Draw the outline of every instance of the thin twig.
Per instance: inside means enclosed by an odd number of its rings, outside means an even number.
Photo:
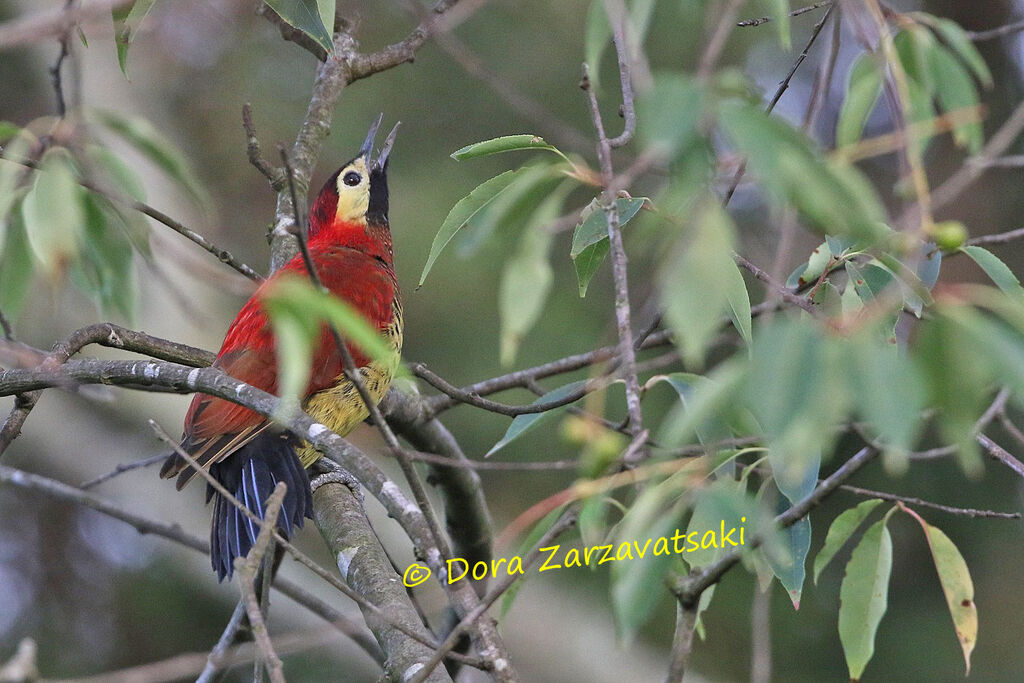
[[[991,40],[1008,36],[1024,31],[1024,20],[1022,20],[991,29],[980,31],[966,31],[969,38],[973,41],[978,42]]]
[[[637,376],[628,287],[627,260],[620,230],[617,202],[612,186],[615,177],[611,156],[611,145],[604,128],[596,95],[590,83],[586,64],[584,70],[581,86],[587,94],[590,104],[592,120],[598,137],[597,150],[604,187],[597,204],[603,210],[606,219],[615,288],[615,314],[619,339],[618,350],[618,360],[626,385],[627,408],[630,430],[640,431],[644,428],[640,400],[641,393]],[[626,48],[620,22],[618,31],[613,33],[616,48],[621,60],[627,60]],[[627,92],[629,76],[627,68],[620,72],[624,81],[622,87],[623,94]]]
[[[272,188],[275,192],[282,190],[285,182],[282,171],[272,165],[262,157],[259,139],[252,119],[251,104],[247,102],[243,105],[242,112],[243,128],[246,135],[248,160],[269,181]]]
[[[162,453],[145,458],[128,463],[119,464],[115,469],[111,471],[80,484],[79,489],[87,490],[116,477],[126,472],[151,466],[165,460],[167,454]]]
[[[490,590],[477,607],[469,613],[454,627],[445,640],[437,649],[434,655],[409,683],[422,683],[443,659],[458,643],[463,633],[490,608],[493,603],[510,588],[522,575],[516,572],[509,574]],[[540,548],[544,547],[562,533],[575,524],[577,517],[576,510],[569,509],[546,531],[523,560],[524,573],[540,556]]]
[[[835,5],[830,4],[829,8],[814,28],[805,46],[794,62],[789,71],[779,85],[766,108],[766,113],[770,114],[788,89],[793,78],[799,68],[806,59],[810,51],[835,8]],[[746,171],[746,160],[743,160],[733,178],[723,200],[723,206],[728,206]]]
[[[832,0],[828,0],[793,10],[788,13],[788,17],[796,17],[820,8],[826,6],[834,5]],[[771,22],[773,19],[768,16],[758,18],[740,21],[736,23],[736,27],[754,27]]]
[[[0,465],[0,485],[12,485],[66,502],[84,506],[132,526],[141,534],[152,534],[174,542],[205,555],[209,555],[209,543],[182,530],[179,525],[151,519],[130,512],[113,502],[94,494],[43,476]],[[357,633],[360,637],[353,640],[379,662],[379,650],[355,629],[355,625],[330,607],[295,584],[279,577],[273,585],[280,592],[333,625],[341,632],[350,636]]]
[[[977,434],[976,439],[986,450],[990,456],[1008,467],[1018,475],[1024,478],[1024,464],[984,434]]]
[[[178,221],[145,203],[103,188],[88,180],[78,180],[79,185],[113,202],[117,203],[144,214],[178,233],[204,249],[246,277],[256,282],[261,282],[263,278],[252,268],[236,259],[230,252],[217,246],[198,233],[186,227]],[[7,159],[28,168],[38,170],[36,162],[32,160],[21,160]]]
[[[966,245],[973,245],[1006,244],[1022,238],[1024,238],[1024,228],[1020,228],[1011,231],[1000,233],[981,236],[967,240]]]
[[[733,257],[736,263],[747,270],[757,278],[766,284],[785,301],[798,307],[816,317],[820,317],[822,313],[808,298],[795,294],[788,288],[777,282],[766,272],[742,256],[734,253]]]
[[[256,540],[246,557],[235,557],[234,564],[240,590],[253,637],[262,654],[262,659],[272,683],[285,683],[282,663],[275,651],[266,626],[255,587],[256,575],[270,547],[278,516],[288,487],[284,482],[278,482],[273,492],[267,500],[264,521]],[[265,581],[269,583],[269,577],[265,577]],[[253,677],[258,681],[259,675]]]
[[[697,80],[706,81],[711,75],[719,59],[735,23],[740,8],[743,4],[743,0],[730,0],[721,10],[716,27],[702,54],[697,71]]]
[[[231,646],[246,614],[246,606],[244,601],[239,601],[218,641],[211,650],[205,667],[197,678],[195,683],[213,683],[215,674],[221,670],[224,657]]]
[[[978,518],[1018,519],[1022,517],[1021,513],[1010,513],[987,510],[954,507],[928,501],[919,498],[899,495],[847,485],[841,485],[840,489],[855,495],[875,498],[895,502],[901,502],[911,505],[928,508],[954,515]]]

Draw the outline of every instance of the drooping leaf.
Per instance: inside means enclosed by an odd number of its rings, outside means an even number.
[[[315,289],[309,281],[299,275],[279,279],[261,295],[261,303],[271,321],[275,335],[279,335],[277,351],[284,414],[297,406],[309,377],[312,355],[324,336],[325,326],[333,326],[353,351],[357,350],[371,359],[390,365],[398,371],[400,367],[399,355],[384,340],[376,328],[348,303],[328,293]]]
[[[781,45],[786,51],[791,49],[790,8],[788,0],[763,0],[763,4],[767,5]]]
[[[128,50],[142,22],[155,4],[156,0],[135,0],[132,4],[114,8],[112,12],[114,27],[115,41],[119,66],[126,79],[128,78],[127,57]]]
[[[544,412],[519,415],[515,417],[502,438],[486,453],[484,457],[489,457],[512,441],[520,437],[540,424],[561,412],[558,408]],[[535,400],[532,404],[543,403],[563,399],[582,387],[586,382],[581,380],[564,385],[547,393]]]
[[[874,644],[877,628],[887,608],[887,594],[892,565],[892,541],[886,526],[887,518],[877,522],[868,529],[852,554],[841,586],[839,614],[839,633],[851,680],[859,680],[874,651]]]
[[[677,560],[677,556],[667,542],[659,544],[658,539],[670,539],[681,523],[686,507],[684,500],[655,515],[646,515],[637,509],[642,501],[638,500],[624,518],[616,538],[617,544],[627,543],[633,545],[632,560],[626,559],[613,563],[611,567],[611,595],[617,630],[624,642],[630,643],[637,630],[649,619],[656,606],[670,594],[664,588],[666,575]]]
[[[956,546],[942,530],[929,524],[916,513],[911,512],[911,516],[919,522],[924,530],[963,654],[966,667],[966,676],[970,675],[971,655],[977,641],[978,625],[977,607],[974,602],[974,588],[967,564]]]
[[[71,274],[78,273],[76,286],[96,299],[104,312],[116,310],[129,321],[133,318],[136,292],[132,245],[127,234],[117,223],[119,216],[110,204],[98,196],[82,195],[85,223],[81,256]]]
[[[913,13],[914,18],[923,21],[935,29],[937,33],[941,38],[972,70],[981,83],[987,87],[992,87],[993,83],[992,74],[980,53],[967,33],[957,22],[946,18],[940,18],[924,13]]]
[[[978,264],[992,280],[1002,291],[1015,297],[1024,295],[1024,289],[1017,278],[1007,265],[990,251],[982,247],[972,245],[963,247],[962,251]]]
[[[810,516],[805,516],[780,532],[783,559],[776,554],[768,553],[764,555],[773,573],[786,590],[795,610],[799,610],[803,586],[806,576],[806,559],[810,549],[812,533]],[[789,508],[785,498],[780,497],[778,511],[782,512]]]
[[[70,154],[62,148],[53,148],[44,156],[31,188],[25,196],[21,206],[25,229],[32,252],[43,271],[52,280],[56,279],[77,255],[81,245],[85,220],[82,204],[83,193],[76,179]]]
[[[127,117],[112,111],[91,111],[90,116],[130,144],[151,162],[184,188],[203,209],[211,204],[209,194],[179,149],[146,119],[139,117]]]
[[[326,27],[321,15],[321,11],[317,0],[266,0],[267,4],[288,24],[304,33],[312,39],[328,53],[333,53],[333,41],[332,32]]]
[[[449,155],[454,159],[459,161],[472,159],[490,155],[512,151],[536,149],[547,150],[561,154],[555,147],[548,143],[541,137],[529,134],[519,134],[499,137],[465,146]]]
[[[689,148],[699,137],[699,123],[710,101],[704,88],[694,79],[677,74],[659,74],[650,90],[640,95],[636,104],[638,122],[637,135],[644,148],[654,150],[668,159],[672,159]]]
[[[883,75],[873,54],[865,52],[856,60],[851,68],[845,97],[839,115],[836,131],[836,146],[842,146],[852,144],[858,141],[871,114],[874,110],[882,92]]]
[[[716,204],[707,203],[691,223],[692,236],[688,243],[678,243],[662,266],[659,278],[661,297],[666,323],[673,331],[686,361],[693,364],[702,364],[708,344],[718,332],[721,315],[731,310],[729,292],[736,291],[736,265],[732,256],[735,241],[734,228],[731,218]],[[746,321],[738,323],[742,333]]]
[[[333,33],[333,29],[335,24],[336,8],[337,0],[316,0],[319,16],[324,27],[329,33]]]
[[[510,365],[514,360],[520,344],[525,336],[541,316],[553,281],[553,273],[549,260],[550,246],[554,236],[546,227],[557,218],[570,186],[565,185],[544,199],[520,236],[517,254],[504,265],[499,291],[499,316],[501,324],[500,343],[500,358],[503,365]]]
[[[20,207],[15,206],[6,224],[4,242],[0,247],[0,310],[12,319],[18,316],[25,302],[25,298],[32,284],[33,260],[23,222]]]
[[[978,106],[979,102],[978,91],[968,72],[954,56],[944,49],[933,49],[929,54],[929,67],[936,85],[936,95],[943,110],[947,113]],[[972,155],[980,152],[984,141],[981,121],[974,120],[961,123],[953,129],[954,142],[965,147]]]
[[[596,91],[600,86],[600,66],[602,58],[611,41],[612,31],[604,6],[603,0],[592,0],[588,10],[584,35],[584,62],[588,65],[590,85]]]
[[[456,203],[440,227],[434,239],[417,287],[421,286],[440,254],[456,233],[464,227],[479,213],[509,188],[513,181],[525,172],[527,167],[507,171],[482,183],[468,195]]]
[[[771,200],[782,206],[796,206],[820,231],[874,241],[884,236],[889,232],[881,222],[883,213],[877,197],[860,173],[851,167],[823,161],[820,150],[814,148],[806,137],[776,117],[768,116],[758,108],[746,102],[731,101],[722,105],[719,112],[719,120],[738,151],[746,157],[748,165]]]
[[[828,530],[824,544],[815,559],[813,567],[813,580],[816,585],[821,573],[861,524],[878,505],[883,501],[879,499],[870,499],[860,503],[855,507],[847,509],[834,519]]]

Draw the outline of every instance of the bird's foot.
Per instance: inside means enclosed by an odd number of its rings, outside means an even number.
[[[359,480],[346,470],[339,468],[316,476],[310,483],[311,491],[315,493],[318,488],[329,483],[338,483],[347,486],[361,504],[364,500],[362,488]]]

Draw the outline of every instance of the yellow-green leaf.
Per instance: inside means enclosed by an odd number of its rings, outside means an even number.
[[[847,509],[838,516],[833,521],[828,530],[824,544],[815,559],[813,569],[813,580],[816,585],[821,573],[842,547],[866,518],[882,501],[878,499],[869,499],[852,508]]]
[[[977,641],[978,625],[978,616],[974,598],[974,587],[967,565],[957,547],[942,530],[929,524],[916,513],[907,510],[921,525],[925,533],[964,657],[967,677],[970,673],[971,655]]]
[[[838,622],[839,633],[851,680],[859,680],[874,652],[875,635],[881,619],[887,608],[887,594],[892,565],[892,541],[886,526],[887,517],[870,526],[855,550],[846,567],[846,572],[841,586]]]

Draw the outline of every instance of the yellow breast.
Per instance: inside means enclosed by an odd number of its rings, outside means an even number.
[[[341,436],[345,436],[370,415],[355,386],[341,374],[335,385],[313,395],[306,403],[305,410],[313,418]],[[395,351],[394,355],[383,361],[372,361],[359,369],[363,384],[375,403],[379,403],[387,391],[399,364],[403,338],[403,323],[401,302],[396,299],[392,309],[394,314],[392,322],[383,333],[385,339]],[[297,452],[304,467],[308,467],[323,455],[304,441]]]

